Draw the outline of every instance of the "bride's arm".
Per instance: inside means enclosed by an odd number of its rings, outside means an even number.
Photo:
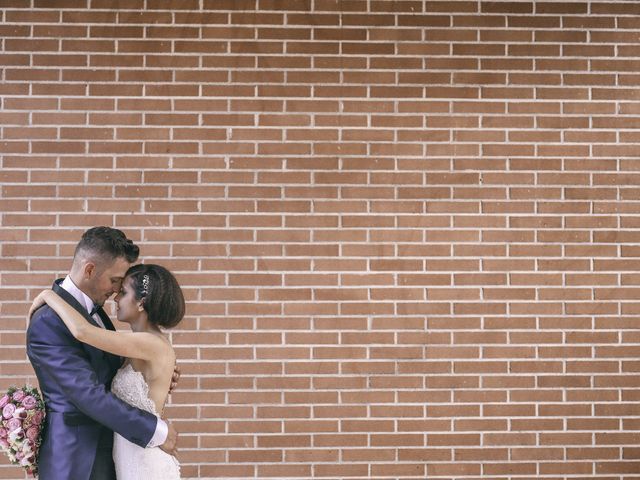
[[[165,342],[150,333],[118,332],[105,329],[92,325],[77,311],[52,290],[44,290],[34,301],[34,303],[44,301],[56,312],[66,325],[73,336],[78,340],[100,349],[123,357],[150,360],[163,354],[166,348]]]

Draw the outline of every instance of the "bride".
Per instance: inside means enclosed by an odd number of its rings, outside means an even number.
[[[100,349],[127,358],[113,379],[111,389],[113,394],[130,404],[158,416],[162,415],[174,373],[175,355],[173,348],[160,328],[173,328],[182,320],[185,310],[185,304],[182,292],[174,276],[162,266],[150,264],[140,264],[132,267],[127,271],[121,290],[115,298],[118,320],[129,324],[132,332],[112,331],[93,326],[79,313],[52,290],[44,290],[34,301],[31,311],[46,302],[59,315],[76,339]],[[176,458],[157,448],[141,448],[115,433],[113,455],[118,480],[180,480],[180,468]]]

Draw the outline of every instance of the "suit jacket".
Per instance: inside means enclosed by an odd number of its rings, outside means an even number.
[[[149,443],[156,429],[157,419],[154,415],[132,407],[110,393],[111,380],[122,363],[122,358],[77,341],[53,309],[45,305],[36,311],[27,330],[27,354],[34,369],[45,401],[47,412],[43,433],[43,441],[38,456],[39,476],[44,480],[88,480],[95,458],[98,441],[105,428],[117,432],[131,442],[143,447]],[[87,321],[97,326],[95,322],[73,296],[59,286],[60,279],[53,284],[53,290],[85,317]],[[107,315],[102,310],[100,315],[107,329],[115,330]]]

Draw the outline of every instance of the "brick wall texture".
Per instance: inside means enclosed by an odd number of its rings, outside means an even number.
[[[104,224],[119,227],[141,244],[144,261],[162,263],[177,273],[188,299],[188,317],[171,335],[184,375],[166,410],[180,432],[180,457],[186,478],[566,479],[640,479],[640,246],[640,3],[635,1],[223,0],[13,0],[0,2],[1,72],[0,388],[35,380],[24,351],[25,315],[31,298],[68,269],[75,242],[87,227]],[[23,478],[22,472],[2,459],[0,478]]]

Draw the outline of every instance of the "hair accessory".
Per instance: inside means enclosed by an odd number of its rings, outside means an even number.
[[[148,274],[144,274],[142,280],[142,295],[145,296],[148,294],[149,290],[149,276]]]

